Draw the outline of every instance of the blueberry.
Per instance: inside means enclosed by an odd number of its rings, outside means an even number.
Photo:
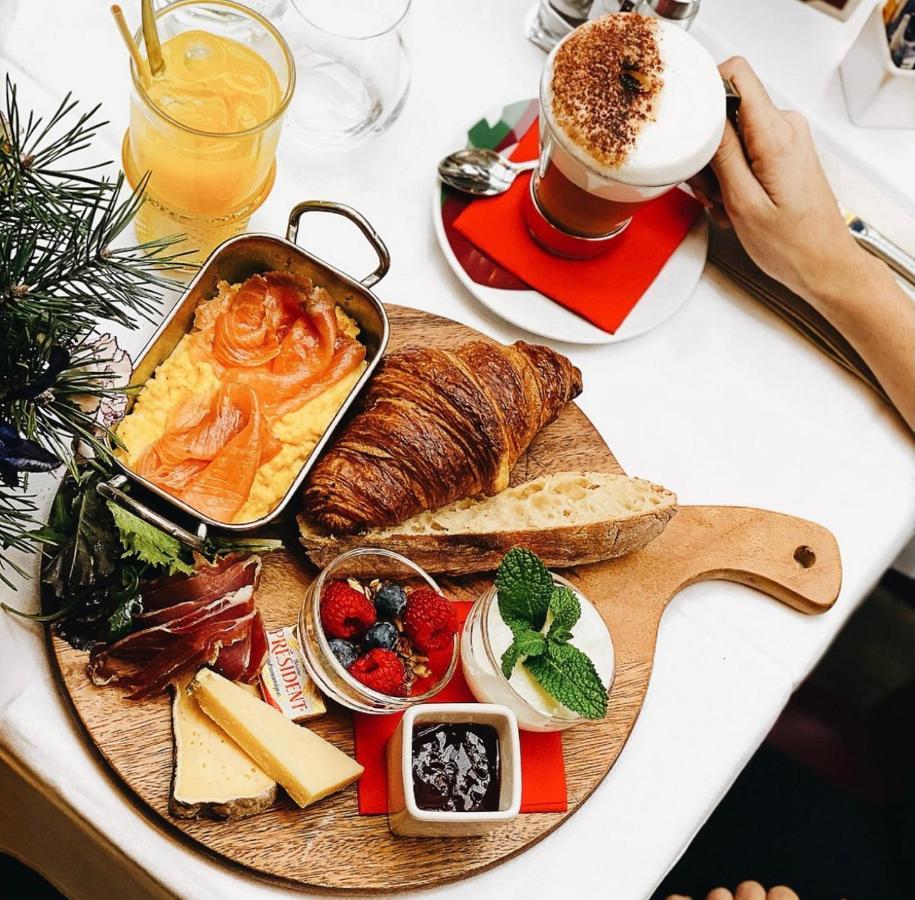
[[[399,639],[399,634],[394,625],[389,622],[377,622],[369,628],[364,637],[362,642],[363,650],[367,651],[375,648],[379,648],[389,650],[394,650]]]
[[[407,596],[402,587],[394,583],[386,582],[379,587],[374,596],[374,600],[378,617],[390,621],[402,615],[407,603]]]
[[[358,657],[358,651],[355,645],[349,641],[341,639],[331,639],[329,643],[330,648],[334,655],[345,669],[349,669]]]

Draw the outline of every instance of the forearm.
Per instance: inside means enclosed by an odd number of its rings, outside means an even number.
[[[856,246],[854,252],[843,256],[842,260],[815,283],[802,290],[804,296],[851,344],[869,367],[895,407],[911,429],[915,432],[915,302],[904,292],[887,266]]]

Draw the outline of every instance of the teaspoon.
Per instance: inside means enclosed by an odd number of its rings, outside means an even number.
[[[534,160],[518,163],[512,161],[492,150],[479,148],[467,148],[448,155],[439,162],[438,169],[439,175],[444,183],[462,192],[478,196],[493,196],[503,193],[509,189],[518,174],[536,168],[538,160]]]

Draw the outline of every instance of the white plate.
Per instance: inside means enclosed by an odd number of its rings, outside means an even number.
[[[536,335],[559,341],[582,344],[611,344],[641,335],[665,322],[681,308],[693,291],[704,269],[708,247],[708,224],[704,214],[698,217],[685,237],[614,335],[604,331],[534,289],[503,289],[477,283],[468,274],[454,253],[447,237],[442,215],[441,184],[437,179],[432,198],[434,230],[443,254],[457,276],[477,300],[501,318]],[[518,105],[514,105],[492,112],[485,117],[491,127],[505,119],[505,113]],[[442,155],[467,142],[466,135],[454,142]],[[514,148],[508,147],[501,151],[507,154]]]

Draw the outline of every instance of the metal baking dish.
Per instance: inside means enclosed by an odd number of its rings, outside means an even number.
[[[280,515],[299,489],[339,423],[373,374],[388,344],[389,324],[383,304],[370,289],[388,272],[390,261],[388,250],[379,236],[363,216],[345,205],[324,201],[307,201],[296,205],[290,213],[286,239],[267,234],[249,233],[228,239],[213,251],[144,348],[134,366],[131,385],[144,385],[192,326],[195,311],[199,303],[216,295],[218,281],[237,283],[255,274],[276,270],[309,277],[329,292],[332,297],[360,326],[359,340],[365,345],[367,366],[282,498],[268,514],[254,521],[243,523],[222,522],[204,515],[131,470],[121,460],[114,460],[123,474],[99,485],[99,492],[161,528],[195,549],[203,549],[208,526],[231,532],[251,532],[263,527]],[[378,266],[369,276],[357,281],[299,247],[296,242],[300,218],[305,212],[328,212],[343,216],[355,223],[378,255]],[[200,523],[195,534],[162,516],[122,490],[128,478],[143,486]],[[133,396],[127,406],[128,414],[135,400]]]

